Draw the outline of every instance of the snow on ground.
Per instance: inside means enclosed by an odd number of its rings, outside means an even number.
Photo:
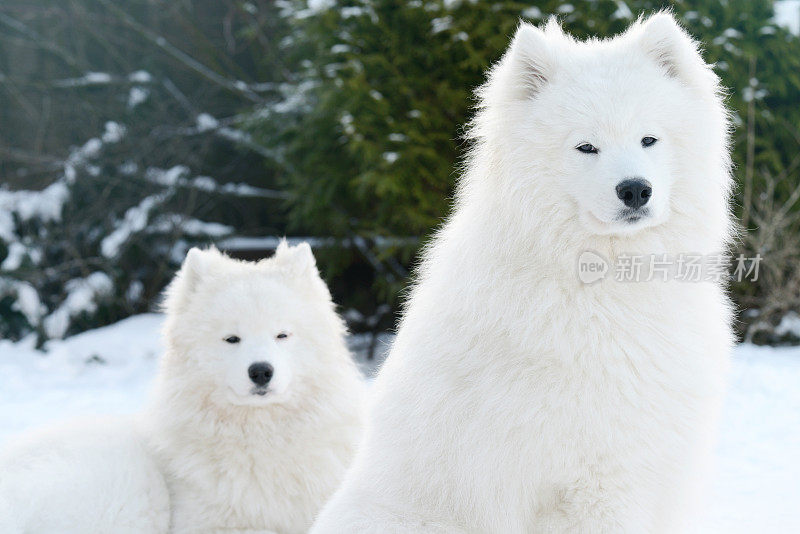
[[[800,532],[800,420],[800,348],[774,348],[743,345],[736,349],[732,366],[731,385],[722,426],[712,504],[699,532],[730,534],[760,532],[772,534]],[[46,353],[34,350],[31,339],[16,343],[0,339],[0,445],[12,434],[31,427],[70,417],[100,414],[132,413],[143,404],[161,352],[160,331],[162,317],[157,314],[144,314],[63,340],[49,342]],[[364,338],[354,340],[353,346],[365,345]]]
[[[800,417],[800,348],[778,348],[743,345],[735,351],[729,389],[718,448],[717,473],[713,502],[708,519],[708,532],[786,534],[800,532]]]
[[[126,413],[134,412],[143,404],[150,380],[154,376],[161,347],[159,331],[163,317],[158,314],[145,314],[131,317],[112,325],[83,333],[63,340],[55,340],[48,343],[46,355],[33,349],[33,338],[14,344],[6,340],[0,340],[0,444],[11,434],[30,427],[75,416]]]

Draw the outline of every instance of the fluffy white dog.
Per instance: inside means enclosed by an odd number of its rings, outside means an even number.
[[[458,192],[455,211],[428,249],[391,353],[374,386],[375,397],[363,445],[342,485],[312,530],[313,534],[437,532],[526,533],[657,533],[682,531],[697,501],[712,442],[732,338],[729,302],[720,281],[705,271],[701,282],[680,281],[681,254],[719,255],[732,231],[728,202],[731,185],[727,119],[717,79],[694,43],[667,12],[633,24],[627,32],[612,39],[577,42],[552,21],[542,29],[523,24],[480,92],[481,104],[472,129],[475,144]],[[674,260],[667,282],[645,260],[638,276],[609,276],[587,285],[575,267],[588,250],[591,258],[607,260],[666,254]]]
[[[4,534],[61,533],[306,533],[317,512],[342,479],[360,435],[363,383],[345,345],[343,321],[339,318],[307,244],[289,247],[283,242],[273,258],[256,263],[235,261],[214,250],[192,249],[167,293],[165,335],[167,345],[150,407],[134,420],[119,419],[71,424],[25,437],[4,453],[0,465],[0,529]]]

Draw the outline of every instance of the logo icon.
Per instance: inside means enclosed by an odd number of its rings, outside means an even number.
[[[604,279],[609,270],[609,265],[607,260],[596,252],[590,251],[583,251],[578,259],[578,276],[581,282],[585,284],[591,284],[600,280]]]

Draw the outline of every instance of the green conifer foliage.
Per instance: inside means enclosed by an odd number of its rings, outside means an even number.
[[[295,229],[347,239],[354,236],[371,238],[428,235],[447,213],[459,161],[467,148],[460,138],[474,105],[473,91],[484,79],[486,69],[500,57],[521,18],[537,24],[555,14],[567,30],[578,37],[609,36],[624,30],[638,15],[671,8],[695,38],[703,43],[706,60],[713,63],[729,92],[728,102],[735,116],[734,155],[738,183],[736,209],[748,225],[753,225],[753,198],[765,190],[763,175],[779,176],[792,167],[800,136],[800,40],[774,24],[771,0],[739,0],[667,3],[646,1],[587,0],[531,2],[332,0],[306,7],[304,3],[289,3],[286,15],[295,26],[295,38],[288,50],[301,66],[292,98],[301,103],[273,116],[264,130],[286,158],[285,183],[292,193],[291,223]],[[798,173],[790,173],[768,193],[785,200],[794,189]],[[397,250],[373,246],[376,257],[385,262],[388,257],[406,264],[416,246],[397,256]],[[387,285],[385,277],[377,276],[381,298],[391,298],[404,284],[402,275]],[[758,303],[759,286],[750,284],[736,289]],[[342,250],[336,263],[341,270],[356,256]],[[752,127],[748,146],[748,119]]]

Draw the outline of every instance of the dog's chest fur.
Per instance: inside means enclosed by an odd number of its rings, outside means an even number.
[[[299,425],[277,431],[273,425],[254,422],[231,421],[217,426],[213,432],[198,432],[198,428],[182,432],[178,429],[157,436],[158,449],[169,452],[161,456],[172,500],[172,528],[175,533],[212,532],[217,528],[252,530],[266,530],[289,534],[306,532],[315,513],[332,493],[343,475],[351,450],[344,440],[341,444],[322,435],[327,429],[313,429]]]
[[[422,323],[412,316],[406,328],[432,346],[437,357],[424,359],[426,381],[421,385],[402,383],[415,394],[403,396],[405,406],[414,399],[421,408],[417,420],[431,419],[423,440],[448,451],[457,435],[459,447],[468,447],[469,454],[432,456],[418,471],[447,473],[426,479],[431,492],[424,500],[461,503],[460,521],[492,532],[545,532],[580,531],[592,524],[600,531],[655,532],[655,525],[671,525],[692,498],[704,466],[721,397],[730,338],[725,297],[714,284],[628,284],[616,289],[607,287],[550,287],[547,280],[526,284],[518,279],[494,284],[491,292],[479,294],[480,307],[464,303],[435,318],[443,324],[470,324],[468,337],[432,337],[444,327]],[[437,406],[446,390],[446,408],[432,413],[424,405]],[[395,351],[414,350],[400,337]]]
[[[560,531],[571,528],[566,518],[591,518],[598,526],[618,521],[619,511],[604,511],[603,503],[607,498],[639,512],[624,515],[633,523],[622,525],[627,531],[652,531],[654,524],[670,524],[671,517],[654,517],[658,510],[677,510],[686,504],[663,505],[682,500],[694,489],[687,479],[701,475],[701,464],[711,442],[716,411],[721,401],[729,339],[724,300],[712,284],[689,286],[658,284],[634,285],[593,293],[591,289],[572,293],[538,287],[538,304],[530,305],[528,314],[510,322],[527,321],[535,325],[535,337],[520,336],[509,343],[506,360],[492,360],[485,373],[499,375],[506,384],[504,403],[528,408],[524,410],[502,410],[497,405],[492,413],[506,413],[505,429],[512,429],[505,451],[523,451],[519,488],[520,508],[532,511],[525,531]],[[523,333],[524,327],[517,323],[510,330]]]

